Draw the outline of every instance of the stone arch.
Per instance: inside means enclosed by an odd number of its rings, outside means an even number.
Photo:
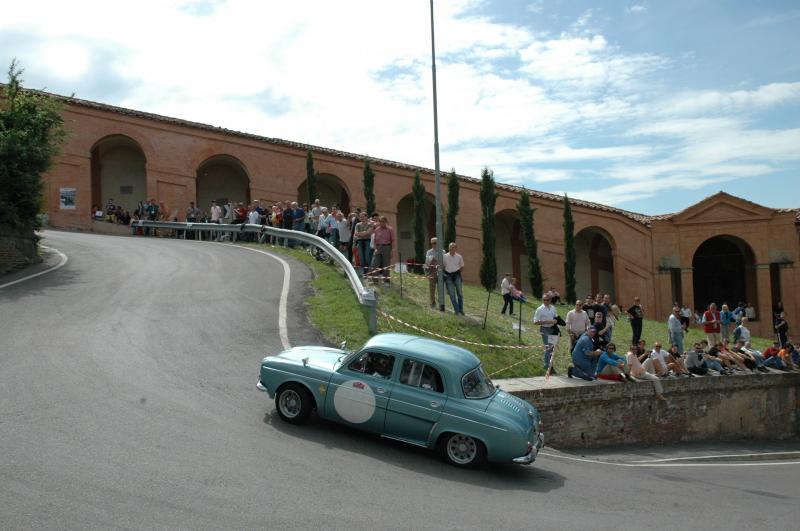
[[[104,208],[110,198],[115,204],[121,206],[132,214],[140,200],[146,199],[147,191],[146,157],[142,146],[135,140],[127,135],[119,134],[114,134],[103,137],[92,146],[90,153],[91,191],[92,203],[100,208]]]
[[[530,294],[530,284],[527,277],[527,260],[522,258],[526,257],[522,236],[518,210],[505,209],[495,214],[495,243],[498,279],[498,286],[505,273],[509,273],[517,279],[517,287]]]
[[[397,225],[395,228],[397,239],[397,251],[402,258],[404,262],[414,258],[413,222],[414,214],[412,193],[410,193],[399,200],[396,207]],[[435,209],[434,196],[426,192],[425,197],[424,220],[425,234],[424,238],[426,251],[430,246],[430,238],[435,236]]]
[[[608,232],[601,228],[592,226],[583,229],[575,235],[576,267],[575,273],[576,287],[576,294],[578,298],[582,298],[587,294],[608,293],[611,297],[611,301],[616,300],[616,266],[615,262],[616,252],[616,246],[613,238]]]
[[[338,176],[328,173],[319,173],[317,180],[317,196],[320,200],[320,204],[329,208],[337,206],[344,212],[349,213],[350,209],[350,201],[351,195],[348,187]],[[305,178],[298,188],[297,192],[298,202],[301,204],[308,202],[308,192],[307,181]]]
[[[196,206],[205,212],[209,212],[211,201],[225,202],[229,201],[246,203],[250,203],[250,177],[247,168],[238,158],[225,154],[213,156],[200,163],[196,172]]]
[[[712,302],[716,302],[718,307],[727,302],[732,310],[738,302],[750,302],[757,306],[758,302],[755,253],[750,245],[741,238],[730,235],[719,235],[707,239],[698,246],[693,255],[692,265],[693,273],[694,305],[696,309],[704,309]]]

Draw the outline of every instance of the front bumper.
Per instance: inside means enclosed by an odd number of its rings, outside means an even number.
[[[260,391],[264,392],[268,392],[268,390],[266,386],[260,381],[258,381],[256,385],[257,389]]]
[[[545,446],[545,438],[543,433],[539,431],[536,441],[533,446],[529,453],[523,456],[512,459],[512,462],[516,464],[528,465],[534,462],[536,459],[540,450]]]

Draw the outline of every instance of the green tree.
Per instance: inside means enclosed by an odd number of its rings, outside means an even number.
[[[413,222],[414,250],[414,263],[419,264],[424,263],[425,257],[425,199],[426,191],[424,186],[421,182],[419,169],[415,173],[412,188],[413,207],[414,211]],[[415,270],[420,270],[422,266],[416,265]]]
[[[575,278],[576,260],[576,256],[574,236],[574,223],[569,200],[565,193],[564,198],[563,217],[565,262],[564,263],[565,285],[565,297],[567,302],[572,303],[577,299],[576,294],[576,283]]]
[[[43,95],[25,91],[22,87],[22,71],[14,59],[8,71],[8,83],[2,90],[0,101],[0,231],[7,231],[19,237],[35,239],[34,230],[39,228],[40,223],[37,217],[43,205],[43,183],[41,175],[50,168],[66,134],[58,103],[54,100]]]
[[[493,178],[493,172],[485,167],[482,172],[480,192],[480,198],[482,213],[481,227],[482,231],[482,243],[483,257],[479,273],[482,286],[488,291],[494,290],[497,285],[497,277],[495,225],[495,205],[498,194],[495,190],[495,182]]]
[[[452,169],[448,177],[447,185],[448,193],[448,208],[446,216],[446,225],[443,245],[442,249],[446,249],[448,244],[456,241],[456,220],[459,210],[459,184],[455,169]]]
[[[363,170],[363,180],[364,194],[366,205],[366,211],[369,216],[377,210],[374,189],[374,177],[375,175],[371,167],[369,158],[365,158]]]
[[[318,174],[314,170],[313,152],[309,149],[307,152],[306,168],[307,172],[307,187],[308,203],[310,207],[314,202],[317,197],[317,180]],[[298,199],[302,202],[302,198]]]
[[[522,236],[528,259],[528,276],[531,287],[532,293],[536,298],[541,298],[543,293],[543,281],[540,261],[538,255],[538,245],[535,237],[534,218],[535,209],[531,207],[530,196],[527,190],[523,190],[518,205],[518,210],[520,218]]]

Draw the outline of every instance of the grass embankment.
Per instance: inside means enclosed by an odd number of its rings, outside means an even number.
[[[523,305],[521,342],[517,330],[512,328],[518,323],[519,304],[515,302],[515,317],[500,315],[503,303],[499,292],[491,294],[485,331],[482,326],[488,293],[480,287],[463,285],[465,317],[455,316],[446,295],[447,313],[428,308],[428,280],[420,275],[403,273],[403,294],[400,296],[400,275],[393,272],[391,285],[376,285],[380,310],[405,322],[446,337],[486,344],[531,347],[523,349],[488,348],[455,343],[472,351],[482,360],[488,372],[496,378],[539,376],[543,374],[541,339],[537,327],[532,324],[533,311],[542,301],[531,298]],[[312,283],[314,293],[306,302],[311,322],[332,345],[347,340],[349,349],[357,349],[369,339],[365,311],[358,302],[341,270],[313,259],[307,252],[276,247],[272,250],[287,254],[309,265],[316,275]],[[656,341],[667,342],[666,322],[645,320],[642,336],[650,346]],[[622,353],[626,352],[632,336],[630,324],[624,318],[615,326],[613,339]],[[564,333],[556,350],[554,366],[562,375],[570,362],[568,336]],[[428,335],[378,315],[379,332],[399,332]],[[705,338],[701,329],[692,328],[683,342],[686,348],[690,348],[693,342]],[[770,343],[770,339],[754,338],[752,342],[757,349],[764,350]],[[557,305],[558,312],[563,318],[572,307],[568,305]]]

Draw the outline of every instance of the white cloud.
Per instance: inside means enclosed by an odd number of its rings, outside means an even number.
[[[736,111],[742,111],[757,110],[787,103],[800,103],[800,82],[783,82],[763,85],[754,90],[720,91],[701,91],[683,92],[667,100],[654,111],[661,115],[693,115],[709,113],[730,113]]]
[[[647,10],[646,5],[642,4],[635,4],[630,6],[627,10],[631,13],[642,13],[646,11]]]

